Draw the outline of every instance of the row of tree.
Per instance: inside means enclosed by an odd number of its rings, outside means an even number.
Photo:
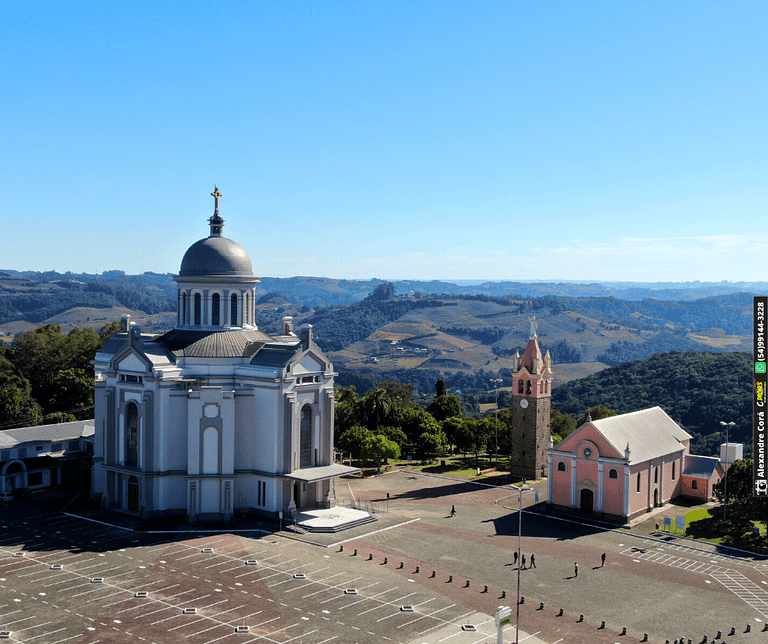
[[[76,328],[64,335],[59,325],[49,324],[23,334],[16,338],[14,347],[0,349],[0,429],[92,418],[94,399],[94,375],[92,363],[98,350],[117,329],[117,322],[102,327],[101,332],[85,328]]]

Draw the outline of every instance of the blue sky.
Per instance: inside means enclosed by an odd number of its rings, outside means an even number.
[[[207,234],[214,184],[220,188],[224,233],[248,250],[257,276],[311,275],[337,278],[687,281],[762,280],[767,247],[768,157],[768,2],[738,2],[198,2],[64,2],[2,3],[0,44],[3,139],[0,160],[6,231],[0,268],[92,272],[108,270],[176,272],[186,247]]]

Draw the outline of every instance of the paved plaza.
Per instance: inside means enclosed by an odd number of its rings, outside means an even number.
[[[638,642],[645,637],[660,644],[683,637],[697,644],[721,631],[721,641],[738,644],[767,641],[763,626],[768,620],[768,569],[762,561],[730,556],[671,537],[646,538],[625,530],[608,531],[596,526],[580,525],[534,513],[535,494],[524,493],[522,522],[516,508],[520,497],[512,490],[408,472],[399,472],[368,479],[338,480],[337,496],[348,494],[378,510],[376,522],[336,534],[249,531],[148,533],[110,524],[108,515],[102,524],[34,502],[0,506],[0,631],[10,631],[9,641],[41,644],[119,642],[212,644],[216,642],[327,643],[384,642],[440,644],[474,644],[497,641],[493,615],[499,604],[519,609],[519,641],[531,644]],[[536,567],[519,570],[514,560],[520,524],[526,564],[535,553]],[[515,606],[518,572],[524,603]],[[514,626],[505,628],[504,642],[515,641]]]

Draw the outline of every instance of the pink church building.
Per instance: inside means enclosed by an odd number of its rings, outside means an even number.
[[[724,469],[717,458],[690,455],[690,436],[658,406],[643,410],[593,421],[589,419],[559,444],[548,449],[548,497],[551,507],[556,510],[594,515],[609,520],[625,522],[679,496],[691,497],[706,501],[713,497],[712,487],[723,477]]]

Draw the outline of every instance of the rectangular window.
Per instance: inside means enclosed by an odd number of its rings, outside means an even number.
[[[3,450],[0,454],[0,460],[5,461],[7,461],[11,459],[11,451],[9,450]]]
[[[75,450],[75,451],[80,449],[80,441],[78,440],[68,441],[68,450]]]
[[[640,492],[641,490],[641,473],[638,473],[637,476],[637,492]]]
[[[18,448],[17,452],[17,456],[19,459],[23,459],[27,457],[27,448]]]
[[[57,452],[62,451],[62,443],[52,443],[51,446],[51,451],[53,452]]]
[[[37,445],[35,448],[36,452],[42,452],[44,446],[42,445]]]
[[[674,462],[672,463],[672,467],[671,476],[672,480],[675,480],[676,472],[676,462]]]

